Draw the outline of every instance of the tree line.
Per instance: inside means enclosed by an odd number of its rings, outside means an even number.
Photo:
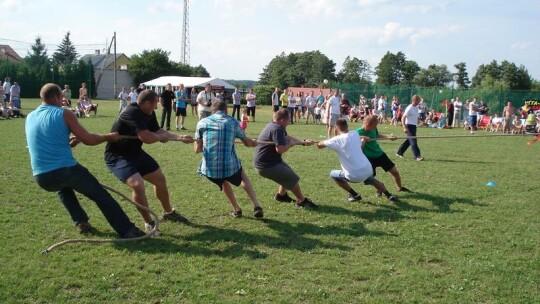
[[[505,60],[500,63],[494,60],[488,64],[482,64],[477,70],[471,82],[465,62],[459,62],[454,65],[455,70],[451,72],[445,64],[431,64],[426,68],[422,68],[413,60],[407,59],[404,53],[400,52],[395,53],[387,52],[376,67],[372,68],[368,61],[349,56],[346,57],[340,70],[336,73],[336,64],[325,55],[317,51],[305,51],[307,52],[285,54],[284,52],[272,59],[265,67],[259,77],[259,84],[285,88],[291,86],[317,87],[322,85],[324,79],[334,82],[349,84],[371,84],[428,87],[445,87],[451,84],[456,86],[456,89],[479,88],[489,88],[517,90],[540,90],[540,84],[531,77],[525,66],[516,64]]]

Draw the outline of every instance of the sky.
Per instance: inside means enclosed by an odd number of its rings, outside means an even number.
[[[213,77],[238,80],[259,80],[259,75],[271,60],[282,53],[300,52],[319,50],[336,64],[336,73],[341,69],[344,59],[349,56],[368,61],[374,69],[386,53],[403,52],[408,60],[415,60],[422,69],[432,64],[446,64],[450,72],[455,72],[455,63],[465,62],[471,80],[479,65],[506,60],[526,67],[533,78],[540,81],[540,0],[454,0],[399,0],[189,0],[190,66],[203,65]],[[139,54],[144,50],[160,49],[170,52],[171,61],[180,61],[184,0],[154,0],[150,1],[130,0],[103,1],[53,0],[0,0],[0,9],[3,13],[0,19],[0,44],[9,44],[24,58],[38,35],[47,46],[48,54],[53,54],[67,32],[80,55],[91,54],[97,49],[106,49],[116,31],[117,39],[117,53]]]

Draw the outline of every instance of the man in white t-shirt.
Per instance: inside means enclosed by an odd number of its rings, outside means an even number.
[[[402,116],[402,122],[404,133],[406,133],[408,138],[404,141],[397,151],[396,155],[401,158],[403,158],[403,155],[410,146],[414,156],[417,161],[421,161],[425,159],[421,155],[421,153],[417,143],[416,134],[417,127],[419,118],[419,111],[418,106],[420,102],[420,98],[418,95],[414,95],[412,98],[411,104],[407,106]]]
[[[129,97],[130,103],[133,104],[137,103],[138,94],[135,87],[131,87],[130,92],[128,95]]]
[[[275,89],[273,93],[271,99],[272,97],[272,101],[273,111],[274,113],[278,111],[279,109],[280,98],[279,89],[278,87],[275,87]]]
[[[254,94],[254,92],[252,88],[251,88],[246,96],[246,102],[247,116],[250,117],[249,121],[254,122],[255,122],[255,118],[256,100],[256,94]]]
[[[362,196],[349,186],[349,182],[354,183],[358,183],[362,182],[367,185],[373,185],[380,193],[384,193],[392,202],[398,200],[394,195],[390,194],[383,184],[374,178],[371,164],[362,151],[362,147],[364,140],[370,140],[366,137],[361,139],[360,135],[356,132],[349,132],[346,119],[341,118],[336,121],[336,127],[340,134],[332,138],[318,143],[317,146],[320,149],[326,147],[337,152],[340,162],[342,170],[332,170],[330,176],[338,185],[349,193],[348,202],[360,201]]]
[[[204,90],[199,93],[197,97],[198,108],[199,120],[200,120],[211,115],[211,107],[213,103],[217,101],[216,98],[211,89],[211,84],[207,83]]]
[[[333,96],[328,99],[326,107],[327,127],[327,138],[331,138],[332,129],[334,136],[337,135],[337,130],[335,127],[336,122],[340,117],[341,113],[340,109],[341,101],[339,95],[339,89],[335,89]]]
[[[462,114],[463,104],[461,100],[458,99],[460,98],[456,96],[453,104],[454,108],[454,118],[452,127],[460,127],[462,119],[461,118]]]
[[[127,91],[126,87],[122,87],[122,91],[120,92],[118,96],[119,102],[119,108],[118,112],[119,114],[124,110],[125,110],[129,103],[128,102],[129,95],[127,92]]]

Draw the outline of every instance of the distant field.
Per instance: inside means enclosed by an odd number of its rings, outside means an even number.
[[[409,150],[401,160],[395,156],[398,142],[380,142],[400,171],[405,185],[416,193],[400,194],[397,204],[376,196],[373,188],[358,184],[353,187],[364,196],[360,203],[345,203],[347,194],[331,181],[329,171],[340,167],[335,153],[313,147],[295,147],[283,157],[300,175],[303,192],[322,207],[316,211],[298,209],[291,204],[275,203],[272,198],[278,186],[258,176],[252,167],[253,149],[238,146],[237,151],[265,212],[265,220],[254,220],[248,196],[238,188],[236,192],[245,215],[241,220],[229,217],[230,205],[217,187],[195,172],[201,156],[194,154],[192,145],[175,142],[145,146],[145,150],[157,159],[167,177],[173,205],[191,220],[190,226],[166,222],[161,225],[162,236],[141,242],[118,244],[69,244],[43,256],[40,251],[64,239],[80,237],[55,194],[43,191],[32,180],[24,133],[24,119],[0,120],[0,134],[3,163],[0,167],[0,256],[2,263],[0,282],[0,303],[540,303],[540,214],[538,178],[540,143],[527,147],[528,137],[426,139],[418,141],[426,161],[415,162]],[[103,183],[129,195],[128,189],[108,172],[103,161],[104,145],[93,147],[81,145],[74,150],[77,159]],[[83,125],[93,132],[108,132],[117,112],[117,101],[99,101],[98,117],[80,119]],[[99,232],[94,238],[116,237],[95,205],[81,196],[81,201]],[[324,127],[299,123],[288,127],[289,134],[301,138],[323,139]],[[254,139],[270,119],[271,107],[257,108],[257,122],[248,124],[247,134]],[[421,128],[418,135],[467,135],[466,131]],[[132,205],[123,201],[122,205],[136,225],[142,226],[142,220]],[[377,177],[394,193],[395,189],[390,175],[379,170]],[[379,132],[403,136],[400,128],[383,125]],[[194,134],[196,119],[188,115],[186,134]],[[38,100],[23,100],[25,115],[38,104]],[[151,207],[161,214],[158,202],[151,197]],[[485,186],[488,181],[495,181],[495,187]]]

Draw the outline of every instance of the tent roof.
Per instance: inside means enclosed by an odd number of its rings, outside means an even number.
[[[235,89],[235,87],[225,81],[218,78],[204,77],[193,77],[171,76],[163,76],[143,83],[147,86],[163,87],[167,85],[165,84],[171,83],[175,87],[182,83],[186,88],[199,87],[204,87],[208,82],[214,87],[223,87],[226,89]]]

